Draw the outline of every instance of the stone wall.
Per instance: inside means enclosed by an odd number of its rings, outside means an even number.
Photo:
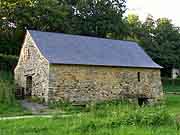
[[[37,47],[35,43],[32,39],[28,31],[22,48],[20,56],[19,61],[15,69],[15,80],[17,85],[22,88],[26,89],[26,77],[28,76],[32,76],[32,96],[36,96],[45,99],[47,102],[48,96],[48,89],[49,71],[49,64],[48,62],[41,53]]]
[[[162,98],[163,95],[160,74],[160,69],[154,69],[132,68],[125,68],[109,67],[74,65],[50,65],[49,96],[49,100],[66,100],[72,102],[79,102],[100,101],[118,99],[125,97],[132,99],[136,99],[139,97],[144,97],[149,98],[149,101],[155,101]],[[138,71],[139,74],[140,80],[138,80]]]

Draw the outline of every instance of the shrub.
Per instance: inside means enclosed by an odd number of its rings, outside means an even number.
[[[15,86],[13,82],[12,75],[10,73],[4,72],[0,72],[0,103],[11,104],[15,103],[15,93],[14,95],[15,90]]]
[[[0,62],[1,60],[0,65],[0,70],[9,71],[11,71],[11,73],[14,69],[17,63],[18,59],[18,57],[17,56],[9,55],[4,55],[0,54]]]

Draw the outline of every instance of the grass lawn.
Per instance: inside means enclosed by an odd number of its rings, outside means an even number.
[[[163,89],[164,89],[165,92],[180,92],[180,84],[178,85],[164,85]]]
[[[164,105],[141,107],[143,108],[130,104],[118,102],[117,101],[104,103],[91,106],[84,109],[87,111],[83,111],[78,112],[79,116],[75,113],[70,117],[62,118],[60,114],[54,115],[54,118],[36,118],[20,120],[12,120],[0,121],[0,135],[24,135],[22,134],[30,135],[57,135],[61,134],[66,135],[120,135],[118,134],[127,135],[180,135],[180,132],[176,129],[180,126],[176,122],[177,116],[180,112],[179,105],[180,107],[180,96],[168,95],[166,98],[166,102]]]
[[[127,125],[114,125],[112,121],[113,121],[112,118],[107,117],[109,118],[104,119],[104,123],[102,119],[88,116],[89,117],[88,119],[86,115],[79,118],[73,117],[69,118],[53,119],[33,119],[12,121],[0,122],[0,134],[3,135],[178,135],[177,129],[172,126],[167,126],[149,127],[145,126]]]
[[[180,116],[180,95],[167,95],[166,98],[166,104],[168,111],[172,114],[178,115],[179,114]]]

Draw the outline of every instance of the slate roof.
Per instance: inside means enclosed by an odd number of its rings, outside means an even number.
[[[29,30],[29,32],[36,44],[40,51],[51,64],[73,64],[88,65],[107,66],[130,67],[154,68],[162,68],[152,60],[137,43],[133,42],[107,39],[91,37],[83,36],[71,35],[60,33],[45,32],[35,31]]]

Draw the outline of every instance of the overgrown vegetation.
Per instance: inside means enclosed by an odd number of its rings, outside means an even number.
[[[167,78],[163,78],[162,81],[164,92],[180,92],[180,79],[179,78],[175,79]]]
[[[4,72],[0,72],[0,103],[9,104],[14,104],[15,100],[15,96],[14,94],[15,88],[14,83],[12,77],[13,77],[11,73]]]
[[[18,58],[17,56],[11,55],[0,54],[0,72],[1,70],[6,71],[13,71],[13,70],[17,64]]]
[[[15,86],[14,84],[13,77],[12,73],[8,72],[1,71],[0,74],[0,116],[18,115],[22,115],[29,112],[27,112],[27,111],[23,109],[15,98],[15,93],[14,95],[15,90]]]
[[[117,135],[121,134],[126,135],[157,135],[161,134],[166,135],[178,135],[179,131],[179,120],[178,115],[180,111],[176,111],[176,113],[172,113],[171,110],[178,109],[177,106],[180,105],[180,96],[168,96],[167,99],[168,102],[162,105],[139,107],[134,105],[116,101],[97,104],[84,107],[89,108],[88,111],[80,111],[76,114],[73,114],[68,117],[61,117],[61,114],[57,115],[57,114],[52,118],[49,119],[45,118],[37,118],[22,120],[0,121],[0,133],[3,135],[9,135],[13,133],[13,135],[23,134],[44,135],[50,135],[48,134],[55,135],[61,134],[68,135],[91,135],[89,134],[98,135]]]

